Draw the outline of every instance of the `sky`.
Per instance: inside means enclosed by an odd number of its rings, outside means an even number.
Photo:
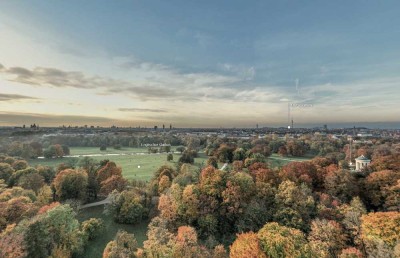
[[[235,127],[288,126],[288,120],[294,119],[295,125],[375,124],[374,125],[400,124],[400,30],[399,1],[190,1],[106,1],[66,1],[0,1],[0,126],[38,123],[43,126],[82,125],[149,127],[171,124],[175,127]]]

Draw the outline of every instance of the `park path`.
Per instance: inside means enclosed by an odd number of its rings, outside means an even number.
[[[87,204],[81,206],[80,209],[83,209],[91,207],[98,206],[110,203],[111,202],[110,198],[107,197],[107,198],[101,201],[96,202]]]
[[[69,155],[62,156],[65,158],[70,158],[89,157],[94,157],[111,156],[127,156],[132,155],[130,156],[139,155],[154,155],[169,154],[167,153],[150,153],[142,152],[138,152],[136,153],[107,153],[89,154],[85,154]],[[181,152],[168,152],[170,153],[177,154],[181,154]],[[43,155],[37,159],[44,159]]]
[[[221,168],[220,170],[225,170],[228,165],[228,163],[224,163],[224,164]]]

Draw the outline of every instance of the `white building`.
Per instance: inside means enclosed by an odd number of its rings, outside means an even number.
[[[366,167],[370,164],[371,160],[366,158],[364,155],[361,155],[361,156],[355,159],[356,163],[356,171],[360,171],[364,168]]]

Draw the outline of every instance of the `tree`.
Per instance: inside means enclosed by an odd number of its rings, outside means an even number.
[[[396,244],[400,241],[400,212],[377,212],[375,213],[370,213],[362,216],[361,221],[362,221],[361,228],[361,235],[365,245],[368,254],[372,255],[374,252],[376,256],[375,250],[380,249],[384,252],[392,253]]]
[[[44,179],[45,183],[50,184],[53,180],[56,174],[53,168],[48,166],[37,166],[36,168],[38,172]]]
[[[19,178],[18,183],[18,185],[23,187],[25,189],[30,189],[34,191],[37,194],[39,190],[44,184],[44,178],[38,173],[32,173],[24,175],[23,175]]]
[[[102,219],[98,218],[89,218],[91,219],[82,222],[81,227],[82,231],[87,238],[89,240],[93,240],[103,232],[105,227],[104,225],[104,221]]]
[[[201,258],[209,256],[209,254],[205,248],[201,248],[198,243],[197,236],[195,229],[189,226],[180,226],[178,229],[177,235],[175,236],[173,250],[172,257],[177,258]]]
[[[275,197],[276,207],[276,212],[274,215],[274,219],[281,224],[286,226],[295,228],[300,229],[304,231],[308,231],[310,226],[310,222],[315,212],[315,202],[312,196],[311,191],[306,185],[296,186],[296,184],[290,181],[283,181],[279,186],[277,193]]]
[[[134,190],[125,190],[120,193],[114,190],[109,196],[110,203],[105,206],[106,210],[106,213],[111,214],[116,222],[129,224],[133,224],[138,222],[142,220],[143,218],[147,217],[148,210],[145,206],[145,201],[143,197],[138,193]]]
[[[28,167],[28,163],[24,160],[16,160],[12,165],[13,169],[16,171],[26,169]]]
[[[317,219],[311,222],[311,231],[308,237],[309,242],[314,254],[319,257],[327,257],[325,258],[333,257],[337,257],[340,253],[342,249],[346,246],[346,236],[345,236],[341,225],[335,221],[331,220],[324,220]]]
[[[233,160],[236,161],[243,161],[246,157],[246,153],[244,149],[242,148],[238,148],[234,150],[233,155]]]
[[[30,145],[32,147],[34,155],[34,157],[39,157],[43,155],[43,147],[41,143],[37,142],[31,142]]]
[[[361,251],[353,247],[348,247],[350,248],[343,249],[340,255],[339,254],[339,258],[363,258],[363,255]]]
[[[266,256],[261,248],[260,242],[256,234],[252,232],[248,232],[250,233],[245,233],[239,234],[234,242],[230,247],[230,257],[233,258],[240,258],[244,257],[253,258],[264,258],[268,257]]]
[[[187,163],[192,164],[194,163],[194,159],[193,154],[188,151],[184,151],[182,155],[179,159],[179,163]]]
[[[171,153],[170,152],[167,156],[167,161],[172,161],[173,159],[173,154]]]
[[[100,193],[106,195],[110,194],[113,190],[117,190],[118,192],[122,192],[126,187],[128,183],[126,179],[121,176],[117,175],[113,175],[100,183]]]
[[[110,161],[106,163],[106,165],[99,169],[97,173],[97,180],[99,185],[104,181],[109,178],[113,176],[113,175],[118,176],[122,176],[122,169],[115,164],[114,162]]]
[[[167,257],[172,257],[172,251],[174,243],[173,240],[174,237],[172,233],[171,234],[167,228],[168,221],[159,217],[154,217],[149,224],[147,234],[147,239],[144,243],[144,248],[146,256],[150,258]]]
[[[14,170],[10,164],[4,163],[0,163],[0,179],[2,179],[7,183],[9,179],[12,175],[14,172]]]
[[[63,155],[70,155],[70,150],[69,146],[65,145],[63,145],[61,146],[63,153]]]
[[[227,144],[221,144],[221,145],[218,149],[216,153],[216,157],[217,157],[219,161],[224,163],[227,162],[231,163],[233,160],[233,155],[234,147],[226,145]]]
[[[199,212],[199,203],[200,205],[199,196],[199,190],[197,186],[192,184],[191,185],[187,185],[184,189],[182,193],[182,201],[181,206],[183,210],[182,213],[185,220],[186,221],[190,224],[197,219]]]
[[[275,222],[271,222],[264,225],[264,226],[257,234],[259,240],[263,251],[267,257],[275,258],[286,257],[311,257],[310,249],[306,240],[303,233],[299,230],[288,227],[282,226]]]
[[[176,148],[176,152],[177,151],[181,153],[183,153],[185,151],[185,147],[181,146],[180,146]]]
[[[60,200],[75,199],[83,200],[86,196],[87,178],[87,174],[83,171],[71,169],[67,169],[62,171],[58,174],[54,180],[54,185],[57,195]]]
[[[79,254],[82,250],[84,242],[82,240],[82,234],[79,229],[79,223],[75,217],[75,213],[69,205],[60,205],[48,210],[44,213],[38,215],[30,221],[28,221],[25,230],[25,240],[28,257],[42,257],[55,256],[60,257],[55,253],[61,253],[69,257],[73,254]]]
[[[388,192],[386,190],[387,187],[395,185],[400,178],[400,173],[388,170],[382,170],[384,171],[374,172],[369,175],[368,176],[365,181],[365,193],[369,204],[373,207],[377,209],[381,208],[384,204],[387,197]]]
[[[13,224],[8,227],[5,231],[0,234],[0,257],[14,258],[18,258],[27,257],[28,253],[27,254],[24,242],[24,237],[23,233],[15,231],[15,224]]]
[[[249,174],[242,172],[238,172],[227,178],[226,189],[222,192],[222,206],[225,210],[226,216],[229,218],[233,219],[238,216],[244,212],[245,208],[250,201],[250,199],[253,195],[256,189],[253,179]]]
[[[349,202],[352,198],[358,194],[358,185],[356,180],[353,174],[348,170],[341,169],[333,171],[327,173],[324,184],[326,191],[330,195],[338,197],[342,202]]]
[[[345,204],[340,207],[340,211],[343,216],[342,224],[343,224],[345,228],[347,233],[350,237],[352,243],[357,246],[362,246],[361,231],[361,216],[367,213],[364,205],[358,196],[352,199],[349,205]]]
[[[291,162],[284,166],[283,165],[280,175],[283,180],[289,180],[298,184],[304,183],[308,185],[309,187],[313,188],[317,187],[323,183],[318,181],[317,170],[315,166],[312,162]]]
[[[138,244],[136,239],[134,235],[130,234],[125,231],[118,231],[113,241],[110,241],[105,248],[103,254],[103,258],[134,258],[139,256],[136,256],[136,252],[138,248]]]
[[[208,158],[207,162],[207,166],[213,166],[214,168],[218,168],[218,161],[216,157],[212,156],[213,157]]]

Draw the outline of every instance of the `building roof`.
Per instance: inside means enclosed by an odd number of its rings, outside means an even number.
[[[370,161],[370,160],[363,155],[359,156],[359,157],[354,160],[357,160]]]

